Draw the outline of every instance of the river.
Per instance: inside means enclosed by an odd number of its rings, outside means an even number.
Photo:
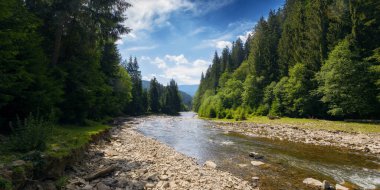
[[[302,182],[305,178],[310,177],[321,180],[327,180],[333,183],[338,183],[347,182],[362,189],[380,189],[380,158],[374,157],[351,151],[343,150],[331,147],[325,147],[285,141],[280,141],[263,138],[250,137],[235,133],[229,133],[217,127],[215,127],[216,123],[196,118],[195,113],[189,112],[184,112],[179,116],[152,116],[140,118],[141,122],[136,128],[136,130],[147,136],[158,140],[172,147],[179,152],[196,159],[199,164],[203,164],[207,160],[211,160],[215,162],[221,170],[224,170],[250,181],[252,177],[256,176],[260,177],[260,189],[308,189]],[[250,163],[253,159],[247,155],[253,151],[265,157],[261,160],[267,164],[259,167],[252,166]]]

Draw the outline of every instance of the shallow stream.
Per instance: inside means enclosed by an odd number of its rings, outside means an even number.
[[[163,116],[153,116],[142,118],[142,122],[137,126],[137,130],[145,135],[158,140],[172,147],[176,150],[188,156],[196,158],[198,163],[202,164],[207,160],[211,160],[215,162],[221,170],[228,171],[249,181],[255,176],[260,177],[260,189],[309,189],[302,183],[303,179],[310,177],[323,181],[327,180],[333,183],[338,183],[347,182],[361,189],[380,189],[380,158],[366,155],[357,152],[338,149],[336,148],[310,145],[285,141],[280,141],[263,138],[248,137],[237,133],[229,133],[220,128],[215,127],[216,123],[196,118],[194,113],[188,112],[184,112],[179,116],[175,117]],[[252,166],[250,162],[254,160],[248,154],[253,151],[265,157],[261,161],[267,164],[259,167]]]

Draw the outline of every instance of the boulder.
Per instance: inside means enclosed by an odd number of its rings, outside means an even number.
[[[336,184],[335,187],[336,190],[348,190],[350,189],[339,184]]]
[[[250,151],[249,156],[255,159],[262,159],[265,157],[256,152],[251,152]]]
[[[251,164],[254,166],[260,166],[266,164],[264,162],[258,161],[251,161]]]
[[[204,164],[204,166],[208,167],[209,168],[214,168],[214,170],[217,166],[214,162],[210,161],[206,161]]]
[[[311,178],[307,178],[303,180],[303,183],[310,186],[317,187],[322,187],[322,185],[323,185],[321,181]]]

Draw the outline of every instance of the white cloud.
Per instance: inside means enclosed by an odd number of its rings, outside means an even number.
[[[218,41],[215,43],[215,47],[219,49],[224,49],[222,48],[229,47],[231,50],[232,45],[233,44],[229,41]]]
[[[190,62],[182,53],[181,55],[177,56],[166,55],[164,59],[157,57],[153,59],[149,57],[145,56],[141,56],[141,61],[146,61],[157,66],[161,70],[162,74],[156,75],[158,74],[150,74],[142,78],[145,80],[149,80],[154,77],[156,77],[162,81],[166,82],[173,78],[177,83],[182,84],[199,84],[201,73],[206,71],[210,64],[208,61],[200,59],[195,60]],[[165,61],[166,60],[171,61],[173,65],[169,66]],[[176,60],[182,63],[187,63],[185,64],[177,64]]]
[[[128,1],[133,5],[126,12],[127,19],[125,24],[133,30],[134,35],[136,35],[138,31],[143,30],[147,30],[149,31],[153,29],[153,26],[157,26],[171,24],[167,22],[172,12],[180,10],[191,10],[194,5],[190,2],[186,0],[132,0]]]
[[[205,32],[207,29],[207,27],[200,27],[198,28],[197,28],[189,33],[188,36],[194,36],[201,33]]]
[[[186,57],[182,54],[177,56],[173,55],[167,55],[166,54],[165,59],[175,63],[178,65],[183,64],[187,64],[190,62],[185,58]]]
[[[201,49],[213,47],[212,48],[222,49],[227,46],[231,47],[232,43],[228,40],[233,36],[229,33],[224,35],[223,35],[217,38],[211,39],[203,40],[200,45],[196,46],[195,49]]]
[[[156,66],[160,69],[164,69],[168,67],[167,66],[166,62],[162,59],[158,57],[157,57],[153,59],[148,56],[142,56],[141,59],[141,61],[146,61]]]
[[[246,33],[242,35],[238,35],[237,38],[239,38],[245,43],[248,38],[248,36],[253,34],[252,31],[246,31],[248,32],[244,32]]]
[[[152,46],[138,46],[125,49],[127,51],[136,51],[151,50],[156,48],[158,47],[154,45]]]
[[[164,70],[164,74],[163,76],[168,79],[174,78],[172,79],[176,80],[179,84],[199,84],[201,73],[206,71],[210,63],[204,60],[197,60],[188,65],[176,65],[175,67],[171,67]]]
[[[162,69],[163,68],[167,68],[166,62],[158,57],[157,57],[151,62],[156,65],[157,65],[158,68]]]
[[[201,16],[207,13],[211,12],[215,10],[217,10],[234,2],[236,0],[210,0],[206,1],[201,1],[197,2],[193,11],[195,15]]]

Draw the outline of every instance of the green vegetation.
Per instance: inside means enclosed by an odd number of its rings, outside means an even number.
[[[91,136],[98,134],[112,127],[102,124],[94,123],[87,126],[65,125],[59,126],[54,128],[53,132],[54,136],[47,141],[47,148],[45,152],[49,155],[55,157],[61,157],[69,155],[72,150],[82,147],[86,144],[91,140]]]
[[[52,138],[53,126],[54,125],[52,122],[41,117],[31,115],[22,122],[18,119],[17,125],[9,139],[8,144],[7,143],[9,149],[14,151],[23,152],[27,152],[33,150],[43,151],[46,147],[46,141],[50,138]]]
[[[202,74],[200,86],[193,102],[193,108],[201,117],[242,120],[256,116],[270,116],[337,119],[379,119],[380,113],[379,85],[380,45],[380,17],[379,4],[377,0],[338,1],[316,0],[287,0],[283,8],[269,13],[267,19],[261,18],[244,45],[240,39],[233,43],[231,51],[227,46],[222,52],[220,57],[216,52],[211,66],[206,73]],[[378,131],[369,127],[364,127],[364,131]]]
[[[12,190],[12,183],[9,181],[0,177],[0,189],[5,190]]]
[[[271,126],[280,125],[287,125],[301,128],[310,129],[319,129],[333,131],[355,132],[360,133],[380,133],[380,124],[367,123],[351,122],[339,121],[321,120],[317,119],[295,118],[291,118],[285,117],[280,119],[276,119],[272,120],[265,116],[255,116],[247,118],[245,121],[237,121],[234,119],[210,119],[216,121],[239,122],[245,122],[261,124],[270,124]]]
[[[51,135],[46,139],[45,144],[45,149],[40,151],[43,153],[50,156],[60,158],[66,156],[70,154],[72,150],[82,147],[91,141],[91,136],[100,133],[112,127],[105,125],[93,122],[89,122],[90,124],[86,126],[68,125],[61,125],[52,127]],[[1,155],[0,156],[0,163],[8,163],[14,160],[19,159],[23,157],[28,153],[24,151],[24,148],[21,152],[20,149],[9,149],[7,142],[3,142],[5,143],[0,144]]]

